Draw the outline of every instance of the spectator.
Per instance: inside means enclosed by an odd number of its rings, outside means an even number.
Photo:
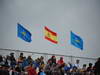
[[[27,56],[29,57],[25,60],[27,60],[29,64],[33,62],[33,58],[32,60],[31,56]]]
[[[45,67],[45,69],[46,75],[51,75],[51,61],[48,61]],[[50,59],[49,58],[49,60],[50,60]]]
[[[14,56],[14,53],[10,53],[10,58],[11,64],[10,62],[11,67],[15,67],[16,63],[16,60]]]
[[[96,62],[94,66],[94,71],[95,75],[100,75],[100,58],[98,58],[98,60]]]
[[[12,75],[21,75],[21,69],[18,63],[15,67],[15,71],[13,71]]]
[[[89,72],[93,71],[93,66],[92,65],[94,64],[90,63],[89,62],[89,67],[87,69],[88,73]]]
[[[40,59],[38,57],[33,63],[35,67],[35,68],[39,68],[40,64]]]
[[[46,73],[45,73],[43,68],[39,68],[39,70],[38,75],[46,75]]]
[[[87,67],[87,72],[89,75],[93,74],[93,66],[92,65],[94,64],[90,63],[89,62],[89,67]]]
[[[17,61],[17,62],[19,65],[21,69],[23,69],[22,64],[24,60],[24,58],[23,53],[20,53],[20,55]]]
[[[44,64],[44,57],[42,55],[40,58],[40,65]]]
[[[56,64],[56,58],[57,57],[53,56],[48,60],[48,64],[49,63],[51,64],[49,65]]]
[[[86,64],[83,64],[83,66],[81,70],[81,74],[83,75],[87,75],[86,70],[87,72]]]
[[[36,70],[31,63],[30,65],[26,67],[26,71],[28,72],[28,75],[37,75]]]
[[[67,72],[69,72],[71,68],[71,66],[69,66],[66,64],[65,63],[64,70]]]
[[[1,65],[1,67],[2,67],[0,71],[0,75],[9,75],[9,70],[8,72],[9,66],[4,64],[5,65]]]
[[[0,64],[3,64],[3,58],[1,54],[0,57]]]
[[[80,60],[77,59],[76,62],[73,67],[77,67],[75,68],[80,69],[80,64],[79,66]]]
[[[9,65],[10,66],[11,61],[10,60],[10,56],[8,54],[5,59],[5,65]]]
[[[17,62],[20,63],[22,63],[24,59],[23,53],[20,53],[20,55]]]
[[[27,57],[24,57],[22,65],[22,69],[24,72],[24,68],[29,65],[29,63],[27,59],[25,58]]]
[[[59,57],[61,58],[58,60],[57,64],[61,65],[65,63],[64,62],[63,57]]]
[[[86,64],[83,64],[82,71],[82,72],[86,72],[87,68],[86,69]]]

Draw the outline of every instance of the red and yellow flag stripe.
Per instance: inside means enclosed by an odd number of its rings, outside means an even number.
[[[56,44],[58,43],[57,37],[57,33],[54,32],[45,26],[45,39],[46,39]]]

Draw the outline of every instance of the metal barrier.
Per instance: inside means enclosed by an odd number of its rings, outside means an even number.
[[[57,60],[62,56],[64,57],[64,59],[65,63],[72,62],[70,63],[75,63],[75,62],[78,58],[80,61],[80,66],[82,67],[83,64],[93,63],[93,65],[96,61],[96,58],[80,57],[72,56],[62,55],[58,54],[54,54],[45,53],[33,52],[27,51],[19,50],[5,49],[0,48],[0,55],[4,56],[8,55],[13,52],[15,54],[15,58],[18,58],[20,53],[22,53],[20,52],[24,53],[24,57],[25,55],[26,57],[30,55],[33,59],[33,60],[41,56],[45,57],[44,58],[45,64],[47,60],[53,55],[55,55]]]

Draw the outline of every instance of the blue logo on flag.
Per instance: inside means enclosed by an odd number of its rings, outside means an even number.
[[[20,24],[17,24],[17,36],[21,38],[23,40],[27,42],[31,42],[32,41],[31,38],[31,33]]]
[[[71,44],[78,48],[81,48],[79,49],[83,50],[83,42],[82,38],[78,36],[72,32],[71,33]]]

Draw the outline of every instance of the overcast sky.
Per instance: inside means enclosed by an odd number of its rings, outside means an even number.
[[[80,56],[89,57],[96,57],[100,56],[100,0],[0,0],[0,48],[9,49],[26,50],[36,52],[48,53],[52,53],[68,55]],[[17,23],[19,23],[21,24],[32,33],[32,42],[30,43],[28,43],[24,41],[17,37]],[[44,26],[46,26],[48,27],[58,34],[59,43],[58,44],[54,44],[44,39]],[[77,48],[70,44],[70,31],[72,31],[82,38],[84,42],[84,50],[82,51],[78,48]]]

